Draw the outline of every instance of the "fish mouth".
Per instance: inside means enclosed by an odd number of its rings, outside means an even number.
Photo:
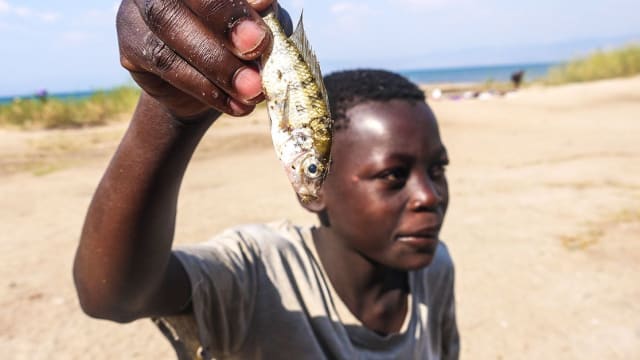
[[[299,193],[298,196],[300,200],[303,204],[308,204],[318,199],[318,196],[311,194],[309,194]]]
[[[318,192],[322,184],[325,174],[323,164],[306,161],[314,158],[313,153],[308,152],[299,155],[294,158],[290,165],[285,166],[286,171],[290,181],[296,193],[303,202],[306,203],[318,199]],[[312,165],[315,166],[315,173],[310,176],[308,167]]]

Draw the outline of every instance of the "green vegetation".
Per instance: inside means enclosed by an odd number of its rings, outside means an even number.
[[[618,49],[604,52],[599,51],[585,58],[572,61],[564,65],[551,69],[545,80],[546,84],[560,84],[574,82],[580,82],[619,77],[632,76],[640,73],[640,44],[634,44]]]
[[[131,112],[134,108],[140,93],[140,89],[130,86],[124,86],[107,91],[100,91],[95,93],[88,98],[80,100],[62,100],[51,98],[45,100],[39,99],[17,99],[8,104],[0,105],[0,126],[9,127],[16,127],[25,129],[44,128],[69,128],[103,124],[119,115]]]

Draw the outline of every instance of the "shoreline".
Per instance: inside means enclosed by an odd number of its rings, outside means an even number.
[[[481,65],[471,65],[448,67],[437,67],[417,69],[392,70],[410,79],[414,82],[418,84],[426,83],[430,85],[433,83],[441,83],[440,79],[446,79],[452,83],[484,83],[493,80],[498,82],[507,81],[511,73],[521,69],[529,73],[539,74],[562,62],[541,62],[537,63],[519,63],[503,64]],[[47,98],[62,100],[81,100],[87,98],[96,93],[103,92],[109,92],[110,90],[128,86],[136,87],[135,83],[128,83],[120,84],[107,88],[87,89],[75,91],[48,91],[46,87],[38,89],[34,89],[29,92],[23,92],[13,95],[4,95],[0,96],[0,105],[9,104],[17,99],[24,100],[38,100],[38,92],[47,91]],[[437,80],[425,82],[424,76],[431,78],[435,78]]]

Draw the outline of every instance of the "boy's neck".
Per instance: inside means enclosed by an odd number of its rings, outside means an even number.
[[[399,331],[405,317],[407,309],[407,297],[409,293],[408,272],[389,268],[373,262],[359,253],[345,247],[339,239],[334,239],[331,231],[324,227],[314,228],[313,239],[318,254],[331,283],[341,299],[349,309],[365,326],[379,333],[390,333]]]

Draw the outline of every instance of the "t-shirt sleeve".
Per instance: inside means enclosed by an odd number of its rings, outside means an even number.
[[[216,356],[226,356],[235,352],[241,346],[247,335],[254,307],[260,268],[258,250],[253,238],[239,231],[228,231],[206,243],[179,247],[173,251],[183,265],[190,279],[192,290],[192,310],[197,324],[199,337],[204,352]]]
[[[455,272],[454,265],[449,253],[447,246],[441,241],[432,263],[427,269],[427,285],[429,297],[429,305],[431,306],[430,317],[432,322],[432,339],[434,346],[439,345],[443,360],[456,360],[459,358],[460,344],[459,335],[456,320],[456,313],[454,283]]]
[[[459,358],[460,344],[459,336],[456,319],[456,313],[454,283],[454,277],[455,271],[452,262],[446,277],[446,292],[444,306],[444,312],[442,322],[442,348],[443,360],[456,360]]]

